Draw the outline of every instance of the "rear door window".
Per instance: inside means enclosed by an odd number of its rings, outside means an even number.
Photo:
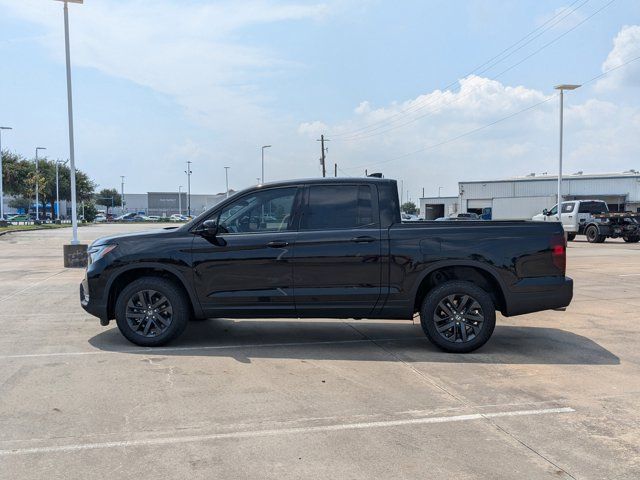
[[[584,213],[595,214],[606,213],[608,210],[605,202],[580,202],[579,213]]]
[[[374,227],[378,225],[376,209],[371,186],[367,185],[310,185],[309,190],[308,203],[303,215],[300,230],[329,230]]]

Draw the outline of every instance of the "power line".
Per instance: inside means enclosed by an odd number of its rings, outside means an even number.
[[[555,98],[559,94],[554,94],[548,98],[506,116],[484,125],[462,133],[458,135],[437,143],[430,145],[424,147],[383,161],[346,168],[347,170],[360,169],[377,165],[384,164],[397,160],[428,150],[436,148],[443,145],[451,143],[512,118],[535,108]],[[582,83],[583,86],[594,82],[610,73],[619,69],[635,61],[640,60],[640,56],[637,56],[625,62],[602,73]]]
[[[375,123],[362,128],[360,133],[353,132],[345,137],[346,134],[335,134],[334,137],[343,137],[338,139],[344,141],[355,141],[364,139],[402,127],[415,122],[437,112],[432,110],[399,124],[396,122],[404,120],[400,118],[392,120],[395,116],[400,116],[412,109],[415,105],[399,112],[384,120],[379,122],[377,127]],[[531,53],[519,61],[490,78],[490,80],[495,80],[556,42],[582,25],[613,3],[616,0],[611,0],[590,15],[566,31],[554,38]],[[493,67],[544,33],[556,24],[553,24],[530,40],[479,73],[483,73],[487,70]],[[470,95],[481,87],[478,86],[458,96],[447,104],[448,105],[456,102]],[[435,99],[430,99],[432,100],[417,106],[416,111],[435,103]],[[585,0],[569,13],[574,12],[590,0]],[[444,91],[458,82],[456,81],[443,88]],[[570,14],[567,14],[556,22],[557,23]],[[531,35],[532,32],[523,38],[524,39]]]

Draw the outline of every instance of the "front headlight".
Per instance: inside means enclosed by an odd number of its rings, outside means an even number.
[[[96,246],[89,248],[88,252],[89,265],[97,261],[113,250],[118,246],[114,244],[106,244],[102,245]]]

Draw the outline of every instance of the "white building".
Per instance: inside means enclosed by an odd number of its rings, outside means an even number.
[[[420,210],[423,217],[428,211],[438,212],[443,211],[445,216],[457,212],[472,212],[488,215],[490,212],[493,219],[529,219],[546,208],[550,209],[556,203],[557,189],[557,175],[532,175],[502,180],[470,181],[459,182],[459,197],[433,197],[420,199]],[[588,199],[600,199],[606,201],[611,211],[640,211],[640,172],[633,170],[623,173],[599,174],[583,174],[579,172],[575,174],[563,176],[562,193],[564,200]]]

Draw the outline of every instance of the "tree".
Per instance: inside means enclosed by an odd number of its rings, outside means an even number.
[[[401,208],[401,211],[408,214],[416,214],[418,210],[414,202],[409,201],[404,203]]]
[[[95,197],[95,201],[96,205],[101,205],[105,206],[107,210],[107,214],[109,213],[109,209],[113,206],[117,206],[121,205],[122,200],[121,196],[115,188],[108,189],[103,189],[96,193]]]
[[[22,198],[30,204],[35,197],[35,159],[27,159],[17,154],[5,151],[2,155],[2,175],[6,194]],[[56,161],[46,159],[39,159],[38,166],[38,176],[39,196],[43,213],[47,204],[51,203],[51,214],[53,218],[53,205],[56,199],[56,171],[55,167]],[[76,190],[78,201],[90,201],[96,186],[86,173],[76,169]],[[59,165],[59,182],[60,200],[71,201],[70,174],[70,169],[68,165]]]
[[[94,221],[96,217],[98,212],[96,206],[93,202],[88,202],[90,203],[85,203],[84,208],[84,220],[88,222],[92,222]]]

